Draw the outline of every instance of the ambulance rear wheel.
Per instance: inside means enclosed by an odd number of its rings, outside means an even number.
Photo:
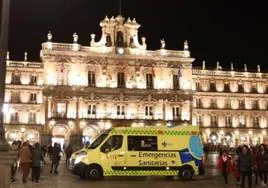
[[[97,181],[102,179],[103,177],[103,172],[101,168],[102,167],[100,167],[96,165],[91,165],[87,167],[86,166],[85,173],[85,179],[90,180]]]
[[[180,179],[184,181],[188,181],[192,179],[193,177],[194,172],[192,168],[193,167],[187,166],[183,167],[179,170],[179,175]]]

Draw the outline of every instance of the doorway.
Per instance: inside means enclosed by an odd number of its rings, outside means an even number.
[[[64,150],[64,146],[67,146],[69,143],[69,138],[70,136],[68,127],[64,125],[57,125],[53,128],[52,133],[52,137],[51,141],[53,146],[55,142],[56,143],[60,144],[62,150],[63,148]]]
[[[52,145],[53,147],[55,143],[56,143],[60,144],[62,151],[65,144],[65,142],[64,138],[58,137],[52,137]]]

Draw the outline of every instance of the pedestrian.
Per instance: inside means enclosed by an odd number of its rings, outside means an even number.
[[[41,147],[44,157],[45,157],[47,153],[47,147],[48,146],[44,145]]]
[[[51,162],[52,160],[52,152],[53,148],[51,143],[48,147],[48,157],[50,157]]]
[[[71,144],[69,144],[66,149],[65,151],[66,157],[66,165],[70,164],[69,163],[69,159],[70,159],[73,152],[73,150]]]
[[[249,146],[244,145],[242,148],[242,153],[239,155],[238,160],[238,169],[241,175],[241,187],[244,188],[245,188],[245,179],[247,176],[248,182],[248,187],[251,188],[252,188],[252,171],[253,165],[252,154],[251,156],[250,151],[248,147]]]
[[[22,171],[22,179],[23,183],[27,183],[27,179],[30,172],[31,165],[32,161],[32,154],[30,150],[29,146],[27,142],[24,142],[21,147],[19,154],[20,160],[20,167]]]
[[[11,168],[11,181],[13,182],[17,179],[15,178],[18,166],[17,159],[16,159],[12,165]],[[13,151],[17,151],[17,153],[19,149],[18,145],[18,142],[17,141],[13,141],[12,145],[11,146],[11,150]]]
[[[258,173],[259,175],[258,170],[257,153],[257,149],[256,147],[252,147],[251,150],[253,162],[253,174],[255,178],[255,185],[258,185]]]
[[[228,183],[228,176],[231,172],[232,170],[232,166],[230,157],[228,155],[227,151],[223,151],[219,158],[218,159],[218,168],[224,179],[224,182],[226,186]]]
[[[261,180],[261,184],[262,186],[266,186],[267,184],[267,179],[268,163],[268,152],[265,145],[263,144],[262,143],[259,147],[259,150],[257,154],[257,159],[256,159],[257,161],[259,173],[259,176]]]
[[[58,174],[58,166],[61,159],[60,152],[61,154],[61,149],[59,144],[55,143],[54,142],[54,147],[52,149],[52,160],[51,169],[50,173],[53,173]]]
[[[32,182],[34,182],[38,183],[39,181],[41,169],[41,164],[44,160],[44,156],[39,143],[36,143],[35,145],[32,153],[33,153],[32,170]]]

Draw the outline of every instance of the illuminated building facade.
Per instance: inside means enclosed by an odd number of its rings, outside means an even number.
[[[42,63],[27,62],[27,53],[23,62],[10,61],[8,57],[7,67],[5,116],[6,136],[9,142],[15,139],[35,141],[40,141],[45,144],[50,142],[71,143],[78,144],[94,138],[100,131],[116,126],[131,126],[135,127],[168,125],[166,126],[174,126],[189,122],[202,127],[203,137],[206,142],[229,144],[261,142],[266,133],[263,128],[267,127],[266,109],[267,109],[265,74],[260,72],[256,73],[216,70],[201,70],[192,68],[192,63],[194,59],[190,57],[187,40],[185,42],[182,51],[174,51],[165,49],[165,41],[161,40],[159,50],[152,51],[147,50],[146,39],[138,37],[138,30],[140,26],[135,19],[124,19],[121,15],[114,18],[105,18],[100,24],[103,33],[99,41],[95,41],[95,35],[91,34],[90,46],[80,46],[77,33],[73,34],[73,42],[69,44],[53,42],[53,37],[50,31],[47,37],[47,42],[43,43],[41,53]],[[249,140],[250,135],[255,136]]]

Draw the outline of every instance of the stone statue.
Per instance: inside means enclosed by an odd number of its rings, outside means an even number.
[[[11,52],[7,51],[6,58],[6,60],[10,60],[10,53]]]
[[[248,65],[244,64],[244,71],[247,72],[247,66]]]
[[[188,51],[189,49],[188,43],[187,40],[184,42],[184,51]]]
[[[257,71],[260,72],[261,72],[260,65],[257,65]]]
[[[51,43],[53,36],[51,32],[50,30],[47,35],[47,39],[49,43],[50,41]]]
[[[77,43],[78,41],[78,37],[77,33],[74,33],[73,36],[73,43]]]
[[[161,49],[165,49],[166,45],[165,40],[163,39],[160,40],[161,45]]]
[[[24,61],[27,61],[28,57],[27,59],[27,56],[28,55],[26,51],[24,54]]]
[[[235,70],[234,69],[233,63],[231,61],[231,71]]]
[[[202,64],[202,70],[205,70],[206,66],[205,63],[207,62],[203,61]]]

